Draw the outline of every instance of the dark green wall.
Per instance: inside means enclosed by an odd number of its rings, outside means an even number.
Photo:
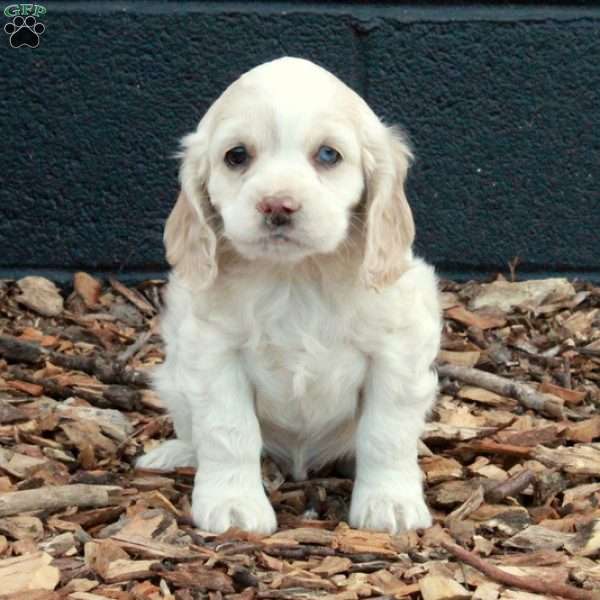
[[[38,49],[10,49],[7,36],[0,31],[0,120],[2,135],[0,207],[0,276],[43,270],[60,277],[76,269],[117,272],[135,277],[164,269],[161,229],[176,192],[178,139],[193,128],[218,93],[243,71],[259,63],[286,54],[309,58],[328,68],[364,95],[380,116],[404,126],[410,133],[418,159],[409,179],[409,195],[417,217],[418,250],[447,273],[467,275],[506,269],[506,263],[518,254],[524,271],[577,273],[600,279],[600,3],[531,5],[412,5],[403,3],[101,2],[47,2],[46,29]]]

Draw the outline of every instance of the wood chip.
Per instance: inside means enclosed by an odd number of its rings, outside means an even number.
[[[456,479],[462,479],[463,475],[463,467],[456,459],[435,455],[430,458],[424,458],[421,462],[421,467],[425,474],[427,480],[430,484],[434,484],[445,481]]]
[[[60,573],[59,569],[51,565],[52,556],[43,552],[0,560],[0,572],[1,594],[6,595],[35,590],[54,590],[60,581]]]
[[[37,384],[19,380],[15,379],[7,382],[8,386],[18,391],[24,392],[26,395],[37,397],[42,395],[44,390],[43,386]]]
[[[600,438],[600,415],[571,425],[567,427],[564,433],[564,438],[573,442],[577,442],[588,443]]]
[[[0,533],[6,535],[15,540],[40,540],[44,534],[44,527],[42,522],[39,518],[32,515],[17,515],[0,519]]]
[[[207,568],[202,565],[195,563],[184,564],[180,562],[174,570],[161,572],[160,575],[167,581],[173,584],[177,587],[196,589],[204,589],[213,590],[225,593],[230,593],[235,591],[231,577],[219,570]]]
[[[324,545],[328,545],[335,539],[335,534],[329,531],[315,528],[299,528],[297,529],[292,529],[279,532],[268,538],[263,539],[263,543],[281,543],[282,540],[292,540],[293,542],[300,543]]]
[[[582,526],[576,535],[570,541],[565,544],[566,549],[573,554],[589,557],[600,556],[600,519],[596,519]]]
[[[73,278],[74,289],[79,295],[88,309],[95,309],[98,305],[102,289],[101,283],[95,278],[84,272],[76,272]]]
[[[432,575],[426,575],[420,582],[420,590],[424,600],[469,600],[472,596],[465,588],[456,581],[447,577],[436,576]]]
[[[480,361],[481,353],[477,351],[459,352],[441,350],[438,355],[438,360],[443,363],[467,367],[473,367]]]
[[[494,582],[486,581],[477,586],[477,588],[473,594],[472,599],[475,600],[498,600],[499,594],[500,586]]]
[[[352,565],[352,561],[348,558],[336,556],[326,556],[319,565],[311,570],[314,573],[329,577],[338,573],[347,572]]]
[[[86,562],[94,572],[96,572],[105,582],[110,583],[140,579],[152,576],[155,568],[161,564],[155,560],[131,560],[128,554],[113,542],[109,540],[98,542],[90,542],[85,544],[85,554]]]
[[[503,396],[482,388],[471,386],[466,386],[461,388],[458,392],[458,397],[491,406],[513,408],[517,406],[517,401],[509,397]]]
[[[16,295],[16,300],[28,308],[44,316],[53,317],[60,315],[63,310],[63,299],[58,289],[54,283],[43,277],[29,276],[19,280],[17,284],[22,294]]]
[[[521,282],[496,281],[490,284],[484,284],[480,286],[479,290],[474,296],[469,305],[471,309],[491,308],[507,312],[517,307],[535,308],[544,303],[557,302],[573,297],[575,293],[574,287],[566,279],[560,278],[533,280]]]
[[[455,306],[445,311],[445,316],[468,326],[473,326],[483,330],[501,327],[506,324],[506,318],[491,315],[477,314],[468,310],[461,306]]]
[[[538,446],[534,449],[533,456],[542,463],[548,466],[561,469],[568,473],[587,475],[600,476],[600,444],[582,444],[571,447],[561,447],[553,449],[547,448],[543,446]]]
[[[562,547],[573,539],[574,534],[564,533],[552,530],[542,526],[532,525],[514,535],[503,543],[505,546],[533,552],[534,551],[549,549],[557,549]]]
[[[395,556],[396,552],[390,535],[386,533],[381,533],[358,530],[350,528],[342,524],[336,528],[335,537],[332,541],[332,547],[338,549],[341,553],[354,554],[372,554],[378,556]]]
[[[574,405],[579,405],[584,401],[587,395],[587,391],[579,391],[568,389],[558,385],[547,382],[542,382],[538,388],[539,392],[547,393],[562,398],[567,404]]]

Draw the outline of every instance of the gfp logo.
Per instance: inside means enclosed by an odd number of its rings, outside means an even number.
[[[34,4],[14,4],[6,7],[3,14],[8,17],[12,17],[12,21],[5,24],[4,30],[9,36],[9,42],[12,48],[16,48],[24,46],[35,48],[39,46],[40,36],[45,32],[45,25],[36,18],[47,13],[45,6]]]

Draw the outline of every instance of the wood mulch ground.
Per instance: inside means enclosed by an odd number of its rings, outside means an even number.
[[[398,535],[352,530],[345,522],[353,482],[326,471],[305,482],[286,482],[273,462],[264,461],[264,480],[279,519],[279,532],[265,538],[232,530],[218,537],[194,528],[189,516],[193,471],[185,468],[169,474],[132,469],[134,458],[174,433],[156,395],[147,386],[149,369],[164,359],[157,324],[163,281],[149,281],[134,288],[112,280],[102,283],[80,272],[67,292],[40,277],[0,283],[0,596],[33,600],[59,599],[92,600],[103,598],[147,600],[329,598],[406,598],[430,600],[531,600],[554,597],[597,599],[600,577],[600,287],[562,280],[510,283],[501,279],[490,284],[442,282],[445,328],[440,363],[440,398],[423,438],[419,454],[435,524],[427,530]]]

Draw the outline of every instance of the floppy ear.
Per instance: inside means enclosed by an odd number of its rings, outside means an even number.
[[[413,216],[404,191],[404,185],[412,154],[406,142],[400,132],[387,127],[383,133],[383,137],[365,149],[364,166],[367,177],[367,204],[365,250],[362,268],[362,280],[369,287],[379,289],[395,282],[406,269],[411,247],[414,240],[415,230]]]
[[[180,172],[181,190],[175,205],[167,220],[164,233],[164,240],[168,262],[181,277],[201,288],[207,288],[212,284],[217,274],[216,248],[217,244],[216,235],[207,219],[210,208],[210,204],[206,188],[208,173],[205,143],[198,132],[185,137],[183,141],[183,162]]]

